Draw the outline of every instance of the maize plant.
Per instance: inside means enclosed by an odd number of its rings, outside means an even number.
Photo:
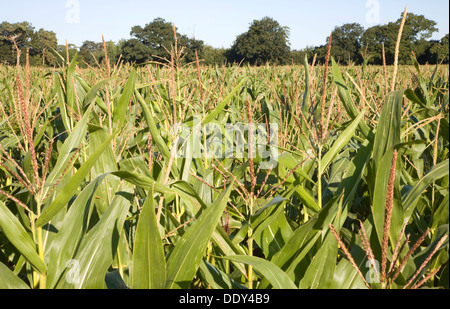
[[[63,68],[0,67],[0,288],[41,289],[73,288],[188,289],[251,289],[448,288],[449,160],[449,66],[419,66],[413,54],[410,67],[340,66],[328,53],[326,63],[320,66],[305,60],[304,66],[201,66],[199,62],[185,66],[179,65],[182,49],[174,48],[167,64],[151,63],[135,66],[119,63],[111,67],[103,62],[97,68],[79,69],[76,57],[63,59]]]

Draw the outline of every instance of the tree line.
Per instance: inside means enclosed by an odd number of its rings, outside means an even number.
[[[2,22],[0,26],[0,64],[13,65],[19,61],[24,64],[27,55],[31,65],[40,66],[58,66],[67,54],[71,58],[77,52],[81,66],[94,67],[105,60],[106,56],[113,64],[119,60],[126,62],[140,64],[149,62],[168,63],[175,57],[178,64],[184,64],[200,60],[207,65],[217,65],[239,63],[254,65],[263,65],[267,63],[280,65],[291,64],[303,64],[306,56],[310,62],[314,56],[319,64],[324,62],[329,38],[324,39],[324,44],[319,46],[309,46],[301,50],[291,50],[289,41],[290,29],[281,25],[274,18],[266,17],[251,23],[247,32],[240,34],[229,48],[214,48],[203,41],[180,34],[173,24],[159,17],[144,26],[133,26],[130,32],[131,39],[123,39],[116,43],[112,41],[97,42],[86,40],[79,47],[72,44],[58,45],[56,33],[43,29],[36,30],[29,22],[14,23]],[[334,28],[332,32],[331,56],[344,65],[365,63],[379,65],[383,64],[383,49],[386,63],[389,65],[393,63],[396,41],[401,18],[384,25],[378,25],[365,29],[359,23],[348,23]],[[449,35],[447,34],[439,40],[431,40],[433,33],[437,32],[436,22],[409,12],[404,26],[399,55],[399,64],[409,64],[411,52],[421,64],[449,63]],[[107,51],[105,56],[105,46]]]

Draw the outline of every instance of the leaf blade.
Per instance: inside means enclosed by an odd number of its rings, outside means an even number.
[[[19,221],[10,211],[4,203],[0,200],[0,227],[3,232],[8,239],[14,246],[36,270],[42,274],[45,274],[47,270],[46,266],[42,260],[39,256],[37,252],[37,247],[35,243],[28,234],[25,229]]]
[[[271,283],[274,288],[279,289],[297,289],[297,287],[289,277],[286,273],[273,263],[267,260],[255,256],[239,255],[234,256],[227,256],[222,258],[233,261],[247,264],[251,265],[267,279]]]
[[[166,273],[165,274],[166,264],[162,242],[155,213],[155,207],[153,191],[148,195],[143,206],[137,227],[133,255],[132,289],[164,289]]]
[[[226,191],[210,206],[205,210],[203,210],[197,221],[193,223],[178,242],[169,257],[167,261],[166,284],[166,288],[184,288],[189,287],[191,281],[200,265],[202,257],[213,232],[218,224],[219,219],[225,208],[230,194],[232,185],[230,185]]]
[[[103,151],[109,144],[116,134],[113,134],[106,139],[98,148],[86,161],[80,168],[71,178],[66,184],[63,189],[59,193],[50,205],[44,209],[42,213],[36,222],[36,226],[42,226],[50,221],[52,217],[58,213],[69,201],[71,199],[74,192],[84,179]]]

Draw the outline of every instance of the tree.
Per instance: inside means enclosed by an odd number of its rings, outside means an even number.
[[[429,62],[425,59],[428,59],[427,54],[431,45],[426,41],[431,38],[432,34],[438,30],[436,27],[437,23],[424,17],[424,15],[418,15],[411,13],[407,15],[407,16],[402,35],[399,59],[400,63],[409,63],[411,51],[413,51],[418,59],[423,59],[422,63]],[[398,19],[396,23],[400,26],[401,19]]]
[[[215,48],[209,45],[205,45],[203,48],[203,51],[201,59],[203,60],[203,64],[212,66],[216,65],[220,65],[224,64],[227,60],[226,55],[225,57],[226,50],[223,48]]]
[[[29,45],[30,49],[30,63],[33,65],[39,65],[43,64],[53,66],[57,65],[57,57],[52,50],[56,50],[57,46],[57,42],[56,33],[52,31],[48,31],[41,28],[41,29],[33,34]]]
[[[151,60],[152,58],[150,51],[142,42],[137,39],[133,38],[124,42],[120,48],[121,49],[122,59],[127,62],[141,64],[139,63],[144,63]]]
[[[108,59],[110,63],[111,67],[112,66],[116,63],[118,59],[120,54],[118,46],[112,41],[107,41],[105,42],[107,53]],[[101,56],[100,55],[99,60],[101,63],[104,59],[105,55],[103,49],[103,52]]]
[[[79,54],[80,58],[90,66],[94,66],[103,62],[105,57],[104,47],[102,42],[84,41],[82,45],[79,50]],[[110,65],[114,64],[118,57],[118,48],[112,40],[105,42],[108,58]]]
[[[283,64],[289,62],[290,50],[288,38],[289,38],[289,28],[281,26],[277,21],[269,17],[265,17],[260,20],[254,20],[248,31],[238,36],[235,41],[228,54],[229,60],[231,62],[239,62],[243,60],[253,65],[260,65],[268,62],[272,63]]]
[[[17,48],[20,54],[26,54],[27,43],[29,43],[34,32],[34,27],[30,23],[26,22],[15,23],[13,24],[6,22],[2,22],[0,25],[0,51],[2,52],[1,56],[0,61],[9,64],[17,64]],[[25,57],[20,57],[21,63],[25,63]]]
[[[102,55],[103,51],[102,43],[99,43],[87,40],[83,42],[82,46],[80,47],[79,52],[80,60],[81,60],[85,61],[88,65],[93,66],[95,66],[97,61],[99,61],[99,57]]]
[[[449,34],[446,34],[440,41],[433,44],[430,49],[430,53],[435,59],[438,64],[441,60],[444,64],[449,64]]]
[[[416,43],[413,48],[413,51],[419,64],[435,64],[437,60],[437,58],[433,55],[432,55],[430,50],[433,45],[440,42],[439,41],[433,40],[431,40],[421,39],[416,42]]]
[[[196,51],[197,51],[198,57],[203,59],[203,55],[204,43],[202,40],[197,40],[194,38],[187,38],[186,36],[182,36],[182,40],[181,45],[186,47],[185,51],[184,60],[186,63],[190,63],[196,61],[195,52]]]
[[[364,32],[364,28],[360,24],[356,23],[348,23],[339,27],[335,27],[332,33],[332,41],[330,54],[338,61],[344,65],[348,65],[352,61],[357,63],[361,63],[361,53],[360,55],[361,45],[360,40],[362,35]],[[329,40],[327,37],[327,44]]]
[[[307,54],[305,50],[292,50],[290,54],[290,58],[293,64],[299,65],[303,65],[305,60],[305,57]]]
[[[384,44],[387,65],[388,64],[392,64],[394,60],[394,56],[396,37],[398,32],[398,28],[395,28],[395,23],[391,23],[387,25],[378,25],[368,28],[363,34],[361,38],[361,42],[362,48],[366,50],[370,55],[370,59],[369,63],[371,63],[379,65],[383,64],[382,48]]]
[[[143,29],[141,26],[134,26],[132,29],[130,34],[134,37],[148,49],[148,51],[155,60],[163,58],[167,56],[166,48],[170,50],[170,46],[174,43],[174,33],[172,24],[168,22],[161,18],[156,18],[150,23],[146,24]]]
[[[78,53],[78,49],[76,45],[70,43],[66,45],[58,45],[56,49],[56,50],[59,54],[61,56],[67,61],[67,55],[69,59],[68,58],[69,63]],[[59,56],[57,62],[59,66],[62,66],[62,62]]]
[[[132,58],[137,59],[137,58],[158,61],[163,63],[165,58],[170,61],[170,56],[167,51],[171,51],[175,44],[175,35],[177,40],[177,47],[180,52],[182,47],[184,47],[182,56],[185,62],[190,62],[195,61],[195,50],[201,53],[204,45],[203,41],[189,38],[188,37],[177,32],[172,23],[168,22],[161,18],[155,18],[152,22],[147,24],[143,27],[139,26],[133,26],[130,34],[143,45],[136,44],[138,43],[134,41],[129,42],[128,46],[132,46],[130,44],[136,45],[137,49],[136,51],[129,51],[133,54]],[[127,59],[126,54],[123,59]]]
[[[425,50],[423,44],[424,40],[429,39],[436,30],[436,22],[428,19],[421,15],[417,15],[413,13],[408,13],[403,30],[402,37],[400,44],[399,55],[399,63],[404,64],[409,63],[411,52],[413,50],[418,58]],[[386,61],[388,65],[394,63],[395,48],[399,29],[402,18],[400,18],[395,22],[391,22],[385,25],[378,25],[367,29],[361,37],[362,48],[366,47],[371,56],[371,63],[382,64],[382,45],[384,42],[385,48]]]
[[[4,22],[0,24],[0,61],[9,64],[17,64],[17,48],[20,52],[20,55],[26,55],[27,49],[29,52],[30,65],[42,65],[43,59],[43,54],[45,51],[45,64],[52,65],[56,65],[56,57],[51,49],[56,49],[57,43],[56,34],[52,31],[48,31],[41,28],[37,31],[34,31],[34,27],[28,22],[13,23]],[[21,64],[25,63],[26,57],[21,56],[20,59]]]

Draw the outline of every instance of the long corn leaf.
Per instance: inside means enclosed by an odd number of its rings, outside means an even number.
[[[104,150],[109,144],[116,134],[113,134],[107,138],[89,158],[84,163],[80,168],[70,179],[56,197],[54,201],[47,207],[44,210],[36,222],[36,226],[42,226],[50,221],[52,217],[60,211],[69,201],[72,197],[74,193],[85,178],[96,161]]]
[[[202,212],[200,216],[185,233],[181,239],[177,243],[167,261],[166,282],[166,288],[188,288],[200,265],[202,257],[213,232],[219,222],[218,221],[226,206],[231,190],[229,185],[228,189],[217,198],[212,205]]]
[[[11,212],[1,200],[0,202],[0,228],[4,234],[12,244],[25,258],[36,270],[42,274],[46,274],[46,266],[38,254],[36,244],[31,238],[26,231],[17,218]]]
[[[165,287],[165,278],[166,264],[164,252],[155,212],[155,206],[153,192],[147,196],[143,206],[137,227],[133,255],[133,263],[132,288],[139,289],[160,289]]]

